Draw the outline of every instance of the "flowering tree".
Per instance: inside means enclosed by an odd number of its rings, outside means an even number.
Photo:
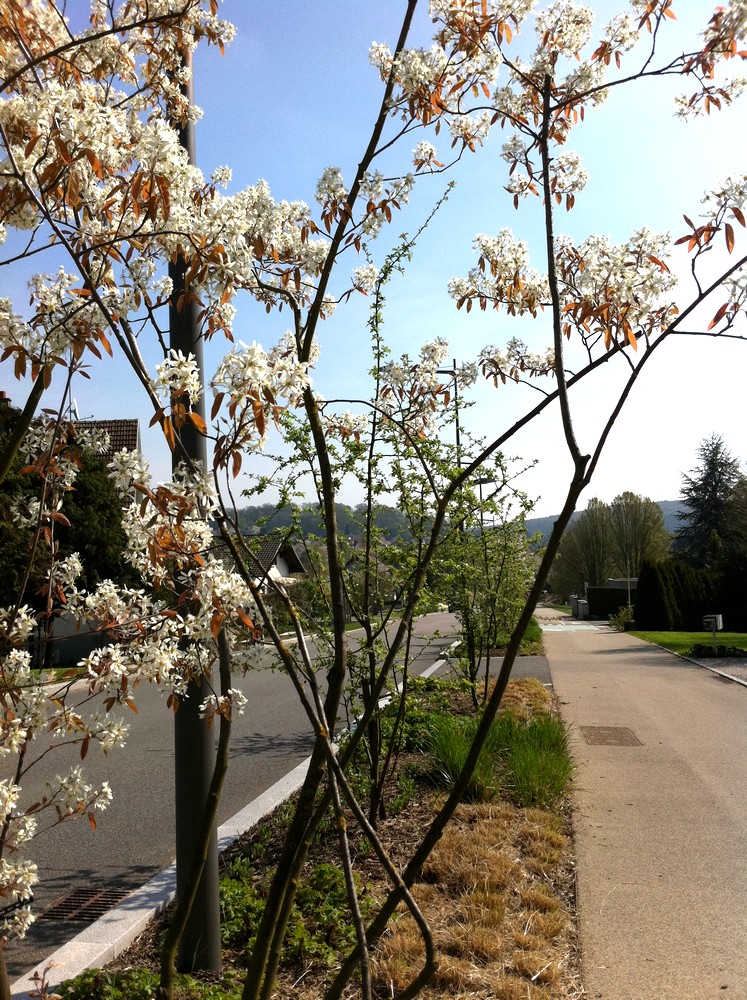
[[[357,906],[343,823],[338,826],[359,945],[329,990],[338,997],[359,962],[363,995],[371,991],[367,950],[404,897],[425,934],[426,962],[406,995],[414,995],[436,967],[432,942],[407,890],[458,803],[505,688],[515,657],[564,529],[631,390],[661,346],[683,336],[742,337],[747,289],[742,235],[747,178],[730,178],[714,188],[680,240],[691,256],[691,286],[676,293],[668,237],[640,230],[618,246],[602,235],[575,241],[556,234],[556,212],[572,209],[587,180],[579,157],[565,147],[574,130],[591,121],[609,89],[659,76],[681,75],[689,88],[679,107],[683,116],[715,111],[738,92],[721,67],[741,58],[747,11],[742,0],[718,8],[689,52],[657,64],[657,42],[673,15],[671,0],[635,0],[592,41],[592,11],[560,0],[531,13],[531,0],[431,0],[434,36],[430,49],[407,48],[417,0],[408,1],[395,48],[374,43],[370,56],[384,83],[381,105],[351,180],[330,166],[317,183],[317,211],[300,202],[275,202],[264,182],[229,196],[218,190],[231,179],[224,169],[206,181],[180,144],[179,128],[197,113],[184,96],[189,51],[201,40],[223,46],[232,30],[218,18],[217,0],[94,0],[89,28],[75,33],[55,2],[7,0],[0,25],[4,93],[0,109],[0,233],[8,236],[6,261],[50,262],[30,279],[30,306],[1,300],[2,361],[33,380],[22,422],[32,461],[44,465],[44,486],[33,530],[36,542],[54,546],[54,524],[63,515],[48,484],[68,485],[58,457],[59,415],[41,442],[31,419],[55,372],[64,382],[63,407],[71,380],[105,352],[133,370],[169,445],[185,464],[170,484],[153,485],[142,465],[125,455],[113,462],[113,479],[130,496],[124,515],[130,561],[143,577],[143,589],[123,589],[108,581],[90,593],[77,591],[73,564],[53,561],[49,579],[72,612],[97,623],[110,642],[85,661],[90,695],[103,695],[105,709],[130,700],[135,684],[148,680],[169,686],[173,705],[218,662],[221,689],[205,694],[204,712],[219,716],[224,750],[231,711],[240,700],[231,679],[230,637],[250,638],[255,663],[269,652],[292,676],[316,734],[315,748],[251,958],[244,997],[270,997],[297,876],[323,805],[352,809],[392,878],[392,892],[367,930]],[[348,664],[345,576],[335,508],[341,473],[373,461],[383,424],[421,475],[429,496],[417,559],[408,578],[404,611],[368,688],[363,714],[346,754],[366,730],[399,655],[455,498],[517,431],[554,407],[573,466],[565,503],[528,592],[464,771],[403,873],[394,871],[350,790],[332,740]],[[454,386],[439,375],[445,344],[425,345],[419,361],[376,365],[372,397],[355,417],[319,397],[312,385],[312,368],[325,362],[319,322],[353,294],[374,289],[373,240],[403,207],[419,175],[438,173],[484,144],[496,124],[505,132],[506,185],[518,207],[534,197],[545,230],[545,255],[537,270],[530,266],[528,246],[509,231],[475,237],[478,264],[449,287],[457,308],[494,308],[518,316],[551,316],[553,343],[534,350],[515,338],[505,347],[487,347],[462,377],[465,391],[477,372],[497,386],[526,381],[541,393],[516,424],[495,428],[467,462],[434,470],[426,445]],[[292,596],[278,588],[299,640],[292,649],[280,635],[232,521],[229,485],[289,412],[300,422],[324,514],[332,625],[324,658],[327,687],[322,695]],[[23,641],[32,622],[22,592],[3,618],[4,752],[24,762],[37,729],[54,719],[86,749],[91,741],[116,742],[109,722],[88,723],[30,681]],[[290,330],[275,345],[232,346],[211,376],[212,409],[206,421],[195,408],[204,388],[196,357],[171,350],[166,338],[168,308],[195,307],[202,338],[230,338],[239,290],[289,316]],[[599,424],[597,441],[588,455],[579,449],[573,423],[574,391],[611,362],[627,370],[627,382]],[[3,852],[28,839],[35,804],[22,805],[19,781],[5,782]],[[34,876],[29,863],[2,859],[0,893],[21,903]],[[75,777],[53,794],[64,799],[62,814],[84,812],[104,798]],[[213,468],[198,468],[181,445],[186,426],[209,436]],[[211,515],[234,559],[229,566],[212,555]],[[515,36],[524,25],[536,34],[536,50],[520,55]],[[442,161],[430,139],[446,133],[452,150]],[[184,287],[174,287],[166,266],[181,261]],[[152,371],[146,363],[145,343],[161,354]],[[173,957],[165,961],[163,994],[168,996]],[[412,134],[419,136],[413,153],[396,159]]]

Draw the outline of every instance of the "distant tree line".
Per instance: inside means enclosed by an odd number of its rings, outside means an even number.
[[[698,461],[694,469],[683,475],[681,526],[674,534],[671,560],[644,562],[640,572],[635,609],[636,625],[645,629],[701,631],[703,615],[721,614],[726,630],[747,631],[747,480],[738,461],[728,451],[722,437],[714,433],[702,441],[697,452]]]
[[[636,577],[644,559],[662,560],[669,553],[670,539],[659,504],[647,498],[626,491],[608,504],[594,498],[568,529],[561,543],[550,580],[551,589],[562,595],[583,594],[587,587],[604,587],[608,579]]]
[[[726,629],[747,630],[747,479],[741,470],[740,462],[731,456],[721,436],[714,433],[700,443],[695,467],[683,476],[675,531],[667,531],[660,504],[627,491],[608,504],[593,498],[568,529],[560,547],[550,580],[550,587],[561,596],[584,595],[589,589],[604,587],[610,578],[636,578],[634,609],[636,626],[646,630],[701,630],[703,615],[721,613]],[[626,604],[627,596],[620,592],[620,605]]]

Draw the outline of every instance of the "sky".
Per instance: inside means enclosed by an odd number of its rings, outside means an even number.
[[[222,58],[215,50],[199,52],[195,65],[195,97],[204,114],[197,130],[197,162],[207,176],[221,164],[233,168],[230,192],[266,179],[274,197],[313,203],[316,181],[326,166],[337,166],[350,178],[363,151],[381,97],[381,82],[367,59],[371,41],[394,44],[405,3],[392,0],[314,0],[269,4],[246,0],[223,0],[221,13],[237,25],[237,36]],[[558,217],[557,229],[579,239],[602,231],[618,242],[640,226],[682,235],[684,213],[696,218],[704,190],[744,168],[745,102],[706,119],[684,123],[674,118],[673,95],[683,89],[679,81],[659,80],[616,91],[573,132],[568,146],[580,152],[591,179],[572,213]],[[519,335],[535,350],[550,343],[550,316],[516,322],[502,313],[458,312],[446,291],[449,278],[465,275],[475,261],[471,245],[476,232],[495,233],[506,226],[527,242],[541,269],[541,202],[532,198],[515,211],[504,189],[506,164],[498,156],[503,138],[498,132],[476,155],[467,157],[453,174],[457,186],[418,244],[410,267],[388,287],[384,331],[393,354],[417,354],[424,341],[444,336],[458,364],[475,361],[481,348]],[[698,443],[713,432],[722,435],[733,456],[747,461],[744,393],[745,343],[694,338],[665,346],[641,380],[609,440],[594,479],[579,506],[595,495],[608,502],[626,489],[658,500],[677,499],[682,474],[695,466]],[[368,396],[369,340],[366,325],[368,301],[358,294],[322,326],[321,355],[314,377],[316,387],[326,398]],[[75,394],[80,417],[140,417],[145,452],[157,478],[168,478],[170,458],[136,388],[116,358],[99,364],[90,382],[79,381]],[[559,511],[570,472],[555,409],[507,445],[506,454],[534,467],[520,479],[541,517]],[[460,414],[464,427],[476,434],[497,434],[522,414],[537,393],[522,387],[480,384],[473,393],[474,405]],[[619,380],[610,364],[590,390],[572,397],[580,447],[588,448],[617,391]],[[371,249],[378,263],[402,231],[414,232],[447,186],[444,176],[420,180],[409,206]],[[234,327],[236,339],[272,346],[287,327],[287,314],[269,316],[242,297]],[[678,19],[668,39],[672,52],[688,44],[714,8],[705,0],[674,0]],[[5,364],[0,367],[0,386],[20,405],[23,393]],[[422,0],[413,42],[429,45],[427,7]],[[429,138],[445,155],[448,138],[420,135],[408,138],[398,161],[404,165],[417,138]],[[602,26],[623,4],[590,2]],[[354,504],[362,497],[346,486],[340,499]],[[206,356],[208,371],[218,362],[218,344]],[[67,5],[75,15],[86,11],[83,0]],[[342,262],[345,279],[361,261]],[[686,264],[681,256],[673,266],[686,279]]]

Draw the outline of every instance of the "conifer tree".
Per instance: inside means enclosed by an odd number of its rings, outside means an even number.
[[[698,449],[698,463],[690,473],[684,474],[680,497],[684,511],[678,516],[683,523],[675,536],[675,552],[691,564],[700,567],[709,565],[713,560],[713,555],[720,550],[720,542],[727,532],[727,521],[731,495],[740,478],[740,466],[738,461],[732,457],[720,435],[713,433],[702,441]]]

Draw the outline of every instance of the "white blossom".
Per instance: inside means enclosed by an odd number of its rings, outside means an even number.
[[[369,264],[357,268],[354,273],[354,286],[364,292],[371,292],[375,286],[378,277],[379,271],[376,266]]]
[[[194,355],[185,356],[182,352],[172,349],[164,361],[156,365],[157,378],[153,382],[154,389],[166,400],[170,402],[174,396],[188,395],[191,405],[195,403],[201,398],[202,392],[201,374]]]
[[[429,142],[421,140],[413,150],[413,162],[416,169],[420,169],[424,167],[429,167],[435,164],[437,153],[436,148]]]
[[[317,201],[323,205],[330,201],[343,201],[347,196],[347,190],[344,184],[341,170],[336,167],[327,167],[317,183],[315,196]]]
[[[545,9],[537,12],[535,23],[535,31],[543,41],[543,47],[560,50],[571,54],[579,52],[588,43],[595,14],[590,8],[577,5],[571,0],[556,0]]]
[[[234,714],[242,715],[248,700],[239,689],[230,688],[226,695],[220,697],[212,693],[199,705],[200,718],[212,719],[217,713],[230,720]]]

